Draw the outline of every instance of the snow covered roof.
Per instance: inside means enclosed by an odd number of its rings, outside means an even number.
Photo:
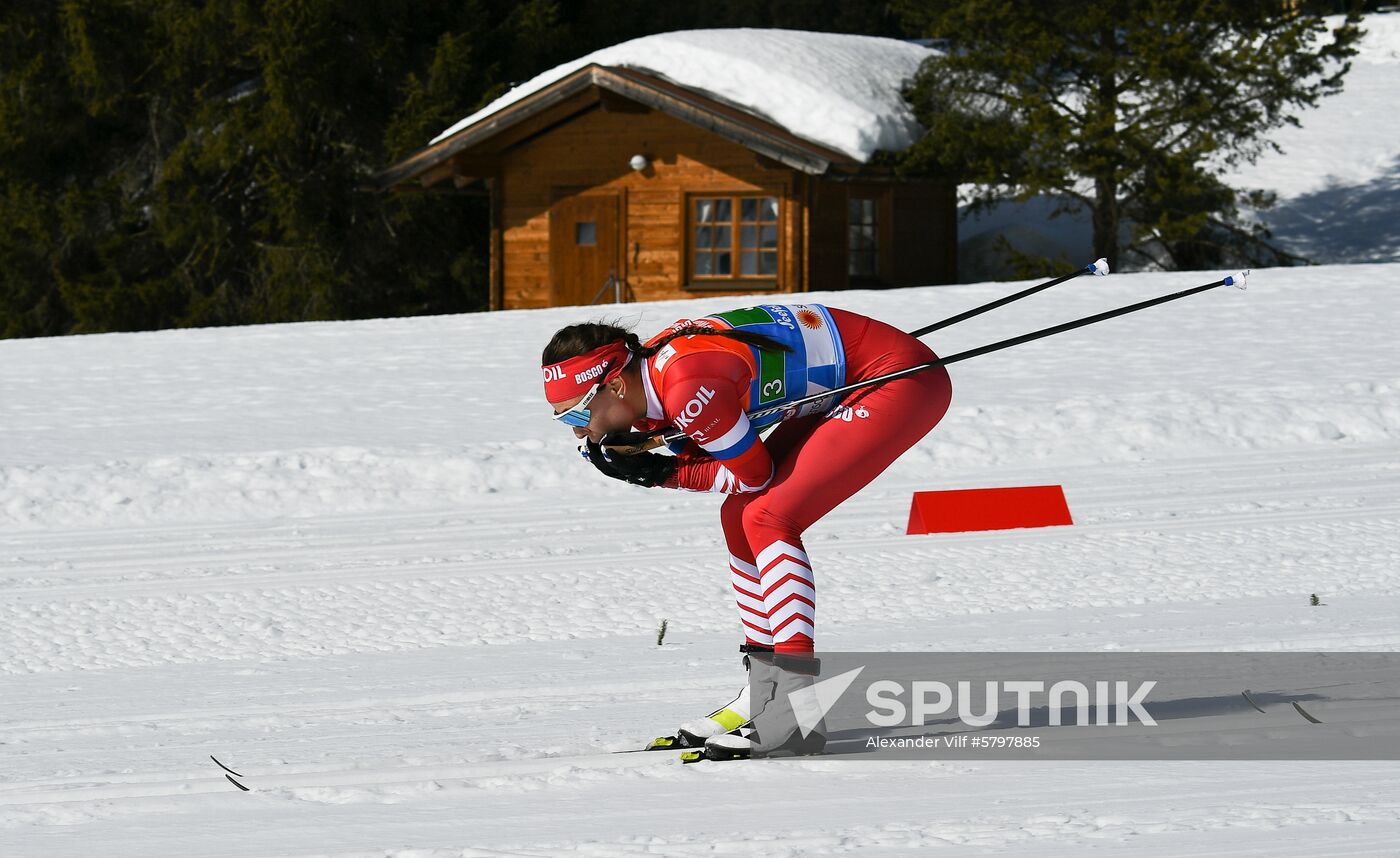
[[[783,127],[795,135],[865,163],[878,150],[900,150],[912,144],[922,131],[899,92],[931,50],[913,43],[878,37],[773,29],[707,29],[650,35],[609,47],[553,68],[519,85],[477,112],[459,121],[431,141],[434,145],[588,66],[633,68],[733,105]]]

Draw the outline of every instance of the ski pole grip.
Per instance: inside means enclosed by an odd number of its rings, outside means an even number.
[[[638,432],[627,432],[625,433],[610,433],[604,436],[600,444],[609,455],[621,455],[626,456],[635,455],[652,450],[663,445],[665,441],[662,433]]]

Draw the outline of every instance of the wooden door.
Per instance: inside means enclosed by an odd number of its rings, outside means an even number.
[[[616,194],[595,194],[564,197],[551,207],[549,253],[554,306],[579,305],[591,303],[612,274],[620,279],[618,219],[619,200]],[[610,303],[613,299],[610,293],[601,301]]]

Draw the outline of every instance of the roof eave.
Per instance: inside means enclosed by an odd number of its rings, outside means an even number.
[[[537,92],[507,106],[440,141],[414,153],[376,175],[375,184],[381,191],[418,181],[440,165],[524,121],[595,86],[715,133],[795,170],[814,175],[824,174],[834,165],[849,169],[860,169],[862,162],[797,136],[774,123],[700,93],[634,69],[589,64]]]
[[[563,78],[547,88],[509,105],[448,137],[415,152],[377,174],[375,180],[381,191],[413,181],[441,164],[514,125],[585,90],[593,84],[588,67]]]

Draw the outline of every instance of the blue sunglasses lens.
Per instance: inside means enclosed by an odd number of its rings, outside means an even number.
[[[591,418],[590,410],[586,408],[582,409],[576,408],[558,415],[556,419],[567,425],[580,428],[586,428]]]
[[[591,418],[591,413],[588,406],[599,391],[602,383],[600,382],[594,385],[589,392],[572,408],[567,411],[554,415],[554,419],[573,427],[586,428]]]

